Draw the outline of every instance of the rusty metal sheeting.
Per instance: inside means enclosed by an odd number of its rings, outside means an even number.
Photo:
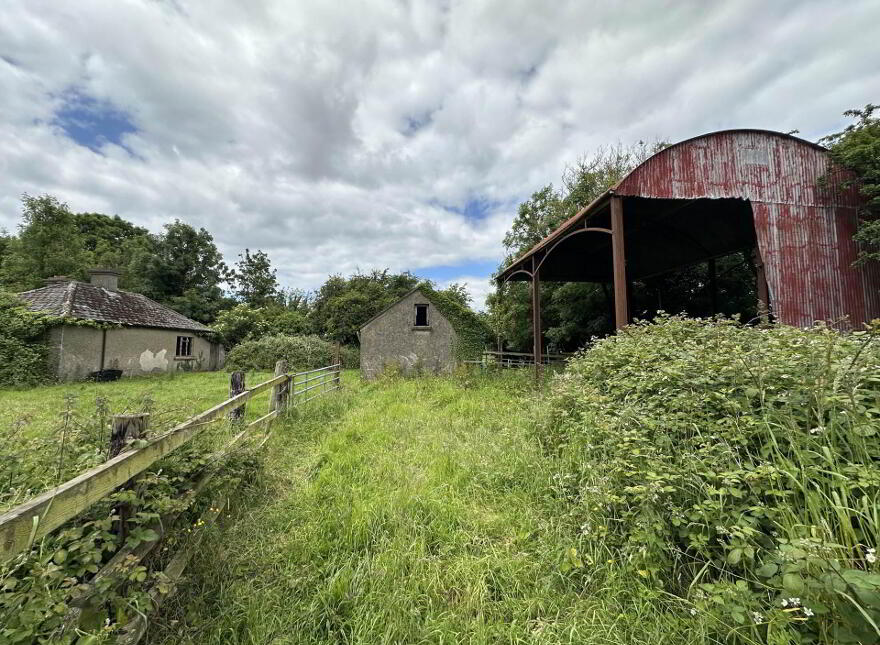
[[[765,266],[773,311],[779,321],[796,326],[807,326],[818,320],[838,321],[848,318],[842,327],[860,327],[862,322],[880,316],[880,270],[877,266],[853,267],[858,250],[851,238],[857,227],[858,194],[854,189],[839,191],[834,184],[841,178],[833,178],[829,187],[823,189],[821,180],[828,168],[828,153],[819,146],[790,136],[766,131],[738,130],[706,135],[677,144],[653,156],[627,176],[614,190],[619,195],[673,199],[740,198],[751,201],[758,244]]]

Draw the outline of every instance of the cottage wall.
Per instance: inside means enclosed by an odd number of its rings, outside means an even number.
[[[196,335],[192,332],[138,327],[124,327],[106,330],[106,340],[104,348],[104,369],[121,369],[126,377],[170,371],[202,371],[215,370],[222,367],[224,358],[222,347]],[[51,365],[57,366],[57,377],[62,380],[81,380],[90,373],[101,369],[101,358],[103,330],[90,327],[63,325],[51,330],[49,340]],[[192,356],[188,358],[176,358],[177,336],[191,336],[193,340]]]
[[[439,373],[451,371],[455,366],[455,346],[457,335],[451,324],[422,293],[416,290],[363,327],[360,332],[361,373],[366,379],[376,378],[388,365],[398,367],[406,374],[425,372]],[[428,328],[415,328],[415,304],[428,304]]]

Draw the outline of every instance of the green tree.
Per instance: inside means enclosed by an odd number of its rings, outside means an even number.
[[[472,301],[471,296],[466,285],[461,283],[451,283],[444,289],[437,291],[450,299],[454,302],[466,308],[470,308]]]
[[[118,269],[121,273],[120,288],[143,293],[147,288],[144,277],[139,270],[143,263],[143,257],[152,255],[155,251],[155,237],[151,235],[147,229],[136,225],[116,215],[110,216],[99,213],[78,213],[74,217],[80,235],[89,258],[89,267],[108,267]]]
[[[232,301],[224,296],[220,285],[229,278],[229,271],[210,233],[204,228],[197,229],[181,221],[177,220],[164,226],[164,232],[156,237],[154,251],[140,256],[137,269],[143,276],[145,294],[195,320],[206,323],[213,321],[219,311],[232,305]]]
[[[348,278],[338,275],[330,276],[317,293],[309,315],[313,330],[326,338],[348,344],[356,344],[359,328],[372,317],[398,300],[419,283],[419,279],[408,272],[393,274],[386,269],[381,271],[375,270],[369,273],[357,273]]]
[[[83,278],[88,262],[88,256],[74,216],[65,203],[50,195],[32,196],[25,194],[22,198],[23,210],[18,236],[8,239],[0,273],[4,285],[10,290],[21,291],[41,286],[44,279],[53,275],[66,275],[76,278]]]
[[[869,104],[860,110],[856,109],[845,111],[844,115],[855,118],[856,122],[848,126],[841,132],[824,137],[820,142],[828,145],[832,162],[836,165],[852,172],[855,177],[854,182],[844,182],[842,188],[847,189],[855,182],[864,201],[860,211],[860,226],[854,238],[861,244],[859,263],[880,260],[880,119],[872,115],[880,106]]]
[[[241,254],[232,275],[237,297],[244,302],[255,307],[262,307],[278,301],[278,282],[276,276],[276,270],[272,268],[270,258],[261,250],[252,253],[246,248],[244,254]]]

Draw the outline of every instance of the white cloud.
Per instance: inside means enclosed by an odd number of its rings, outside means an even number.
[[[521,0],[330,3],[321,1],[197,2],[189,0],[112,3],[84,0],[73,5],[46,0],[10,0],[0,10],[0,226],[15,228],[21,192],[57,194],[75,209],[116,213],[154,230],[176,217],[210,229],[230,262],[245,247],[266,249],[287,285],[314,288],[330,273],[388,267],[397,270],[500,260],[502,238],[520,200],[545,183],[557,180],[564,164],[603,143],[661,138],[674,140],[725,127],[799,128],[810,139],[842,126],[841,111],[880,99],[880,56],[874,26],[880,23],[880,2],[866,0],[837,4],[819,1],[657,2],[606,3],[569,0],[550,5]],[[127,112],[138,131],[123,138],[127,149],[108,143],[100,155],[74,142],[52,121],[70,88]],[[469,219],[443,206],[461,207],[470,199],[500,204],[482,220]],[[489,287],[481,276],[464,276],[480,303]]]

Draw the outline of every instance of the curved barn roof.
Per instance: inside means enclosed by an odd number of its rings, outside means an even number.
[[[603,193],[564,222],[540,242],[507,266],[498,277],[501,282],[508,278],[513,267],[518,267],[535,253],[550,246],[569,231],[572,226],[605,208],[612,195],[664,198],[732,198],[753,199],[760,196],[770,197],[755,190],[762,186],[768,187],[773,178],[748,169],[768,147],[760,144],[761,140],[773,139],[812,151],[811,157],[822,157],[821,172],[810,173],[815,180],[812,185],[814,191],[819,176],[824,173],[827,151],[823,146],[789,134],[769,130],[740,128],[715,131],[695,136],[670,145],[654,154],[632,170],[614,186]],[[736,142],[748,140],[753,146],[737,149]],[[857,204],[857,196],[851,190],[850,205]],[[749,158],[748,149],[754,150],[754,157]]]
[[[616,185],[598,197],[499,273],[498,280],[530,280],[533,267],[540,267],[540,279],[554,281],[611,281],[610,201],[621,197],[624,226],[627,278],[638,279],[757,246],[766,269],[771,300],[779,320],[799,325],[847,316],[853,321],[869,320],[880,313],[880,269],[876,266],[853,268],[859,250],[852,237],[857,227],[858,191],[854,184],[843,190],[841,180],[850,176],[832,168],[826,148],[788,134],[759,129],[733,129],[704,134],[670,145],[642,162]]]

